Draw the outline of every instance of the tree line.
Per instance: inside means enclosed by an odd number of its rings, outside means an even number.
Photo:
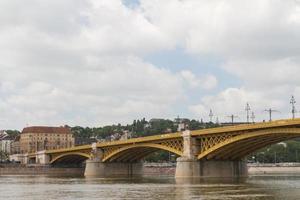
[[[140,137],[150,136],[155,135],[166,133],[173,133],[177,132],[178,128],[178,123],[168,119],[158,119],[147,121],[146,122],[145,118],[138,120],[134,120],[131,124],[123,125],[119,124],[100,127],[92,127],[94,128],[77,126],[71,128],[72,133],[75,137],[88,138],[93,137],[99,139],[108,139],[112,135],[117,133],[121,133],[125,131],[130,132],[133,138]],[[189,130],[196,130],[200,129],[211,128],[221,126],[211,122],[203,122],[198,120],[194,120],[185,119],[184,123],[187,125]]]

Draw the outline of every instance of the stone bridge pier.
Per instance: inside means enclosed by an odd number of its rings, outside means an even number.
[[[178,178],[203,178],[207,177],[212,178],[227,178],[242,177],[246,177],[248,173],[247,172],[247,162],[240,160],[233,160],[235,161],[227,160],[203,160],[205,159],[198,160],[197,157],[200,147],[200,143],[196,138],[191,136],[191,134],[189,130],[182,132],[183,140],[183,156],[178,158],[177,159],[177,163],[175,177]]]
[[[87,177],[98,177],[102,178],[109,177],[129,177],[142,176],[143,174],[143,165],[141,162],[135,163],[113,162],[104,162],[102,161],[103,157],[103,153],[102,149],[96,147],[96,143],[95,142],[92,146],[92,155],[91,159],[86,160],[86,166],[84,176]]]

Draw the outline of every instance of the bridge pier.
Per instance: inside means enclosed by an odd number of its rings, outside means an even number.
[[[204,160],[191,160],[184,158],[178,158],[177,161],[176,172],[175,177],[178,178],[228,178],[243,177],[247,177],[248,175],[247,164],[245,161],[222,161],[214,160],[210,161]]]
[[[177,157],[177,162],[175,176],[176,178],[185,177],[200,177],[200,164],[196,157],[199,149],[199,146],[197,140],[191,136],[191,132],[188,130],[182,132],[183,140],[183,156],[178,158]]]
[[[205,160],[198,160],[197,155],[200,146],[197,140],[191,136],[190,131],[187,130],[182,133],[183,139],[183,156],[178,158],[177,161],[175,177],[178,178],[196,178],[198,177],[223,178],[246,177],[248,173],[247,170],[247,164],[245,161],[241,161]]]
[[[87,160],[86,162],[86,166],[84,176],[87,177],[98,177],[102,178],[109,177],[138,177],[143,175],[143,164],[141,163],[123,163],[111,162],[113,163],[108,162],[104,162],[92,160]]]
[[[143,165],[141,162],[135,163],[110,162],[102,162],[103,154],[102,150],[96,147],[96,143],[95,143],[93,144],[92,145],[92,158],[86,161],[85,171],[84,176],[87,177],[97,177],[101,178],[110,177],[127,177],[142,176],[143,174]]]
[[[200,176],[203,177],[211,177],[228,178],[243,177],[247,177],[248,175],[247,162],[245,161],[227,161],[219,160],[205,161],[201,161],[200,159]]]

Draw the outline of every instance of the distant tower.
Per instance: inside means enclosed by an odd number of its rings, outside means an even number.
[[[251,109],[249,104],[247,101],[245,109],[247,116],[247,123],[249,123],[249,113]]]
[[[290,102],[290,103],[292,106],[292,118],[295,119],[295,112],[296,114],[295,104],[296,102],[294,96],[292,96]]]
[[[216,120],[216,124],[219,124],[219,118],[217,116]]]
[[[212,119],[214,115],[213,114],[212,110],[211,108],[209,113],[210,121],[211,123],[212,121]]]
[[[254,119],[255,121],[255,115],[253,111],[251,114],[252,123],[255,123]]]

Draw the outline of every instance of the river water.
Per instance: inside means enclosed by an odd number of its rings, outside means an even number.
[[[292,175],[286,176],[283,175],[279,176],[262,176],[250,177],[244,181],[238,180],[196,180],[198,181],[183,180],[175,181],[173,177],[153,177],[138,179],[98,179],[94,178],[88,179],[80,177],[57,177],[35,176],[0,176],[0,199],[7,200],[63,200],[86,199],[115,200],[120,199],[133,200],[146,200],[150,199],[155,200],[161,199],[162,200],[218,200],[300,200],[300,175]]]

